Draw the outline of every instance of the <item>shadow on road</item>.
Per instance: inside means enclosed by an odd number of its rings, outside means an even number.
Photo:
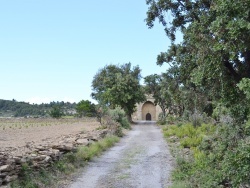
[[[156,124],[156,121],[134,121],[133,124],[138,125],[151,125]]]

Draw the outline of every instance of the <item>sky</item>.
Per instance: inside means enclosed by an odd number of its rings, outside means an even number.
[[[168,65],[159,66],[155,64],[158,53],[167,51],[170,42],[164,32],[164,28],[156,22],[154,29],[148,29],[145,22],[147,7],[145,0],[130,0],[122,1],[112,0],[98,1],[74,0],[0,0],[0,63],[1,67],[0,80],[0,99],[23,101],[31,103],[47,103],[53,101],[78,102],[81,100],[90,100],[94,102],[90,97],[91,91],[91,83],[98,70],[110,64],[122,64],[130,62],[134,66],[138,65],[142,70],[142,77],[152,74],[159,74],[166,71]]]

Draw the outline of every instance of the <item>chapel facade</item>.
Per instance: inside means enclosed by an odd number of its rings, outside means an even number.
[[[136,104],[136,112],[133,113],[132,118],[133,121],[157,121],[159,115],[162,111],[159,105],[154,105],[154,98],[150,95],[146,95],[147,99],[146,102],[142,103]]]

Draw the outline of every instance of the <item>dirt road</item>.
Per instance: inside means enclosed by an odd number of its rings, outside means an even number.
[[[173,160],[168,149],[166,142],[162,136],[161,129],[152,123],[153,124],[142,124],[134,125],[133,128],[117,145],[106,152],[100,157],[93,160],[84,170],[78,179],[74,180],[74,183],[69,186],[69,188],[157,188],[168,187],[171,183],[169,178],[172,167],[172,162]]]

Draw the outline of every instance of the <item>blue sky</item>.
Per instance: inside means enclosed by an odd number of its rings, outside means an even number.
[[[156,58],[159,53],[167,50],[170,43],[164,32],[163,27],[158,24],[152,29],[148,29],[145,22],[147,7],[145,0],[128,0],[124,1],[110,0],[102,1],[70,0],[1,0],[0,5],[0,63],[1,67],[0,82],[0,99],[24,101],[32,103],[37,103],[53,101],[61,101],[78,102],[83,99],[86,100],[91,100],[91,81],[98,70],[108,64],[121,64],[131,62],[134,66],[139,65],[142,70],[142,75],[146,76],[150,74],[165,72],[167,65],[160,67],[156,65]]]

